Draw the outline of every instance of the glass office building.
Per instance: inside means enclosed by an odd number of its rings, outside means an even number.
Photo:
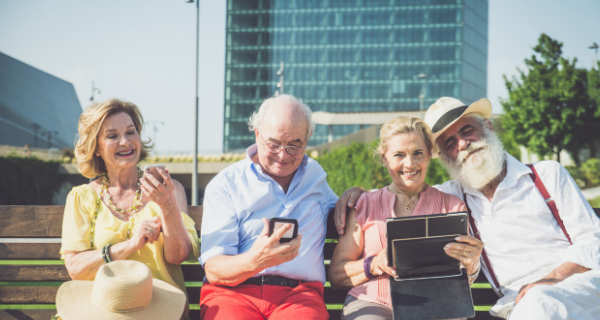
[[[240,150],[252,144],[255,138],[247,129],[247,119],[262,101],[275,93],[280,78],[277,74],[281,61],[285,63],[284,92],[300,98],[314,110],[341,113],[366,112],[419,111],[419,96],[425,83],[425,109],[441,96],[453,96],[468,104],[487,95],[488,0],[229,0],[227,6],[224,129],[224,151]],[[309,145],[317,145],[328,142],[328,128],[318,124]],[[332,127],[334,139],[358,130],[360,125],[340,125]]]
[[[0,52],[0,145],[23,146],[28,143],[31,147],[44,148],[57,148],[61,149],[67,147],[73,148],[79,117],[82,113],[82,109],[72,84],[24,63]]]

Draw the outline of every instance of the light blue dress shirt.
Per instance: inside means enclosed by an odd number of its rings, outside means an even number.
[[[258,152],[256,143],[247,149],[247,157],[223,170],[212,179],[205,190],[204,209],[201,232],[201,254],[199,261],[203,265],[212,257],[220,255],[236,255],[249,251],[264,227],[263,217],[268,219],[275,217],[297,219],[299,224],[299,234],[303,235],[299,255],[293,260],[264,270],[256,275],[277,275],[303,281],[319,281],[325,284],[325,272],[323,260],[323,248],[327,226],[327,217],[338,198],[327,184],[325,170],[314,160],[305,156],[294,176],[286,194],[281,186],[262,171],[260,165],[254,163],[250,158]]]

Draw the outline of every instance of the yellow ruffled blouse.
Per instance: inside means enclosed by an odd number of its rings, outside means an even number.
[[[62,234],[61,259],[64,259],[64,251],[80,251],[101,249],[107,244],[117,244],[127,240],[128,223],[115,217],[107,206],[102,201],[98,214],[95,226],[94,239],[94,248],[91,247],[89,239],[93,214],[99,196],[92,187],[87,184],[75,187],[71,190],[67,198],[63,220]],[[127,259],[139,261],[146,264],[150,269],[154,278],[159,279],[180,288],[185,294],[186,290],[182,270],[180,265],[171,264],[165,260],[163,249],[165,244],[162,233],[160,238],[152,244],[148,243],[141,249],[131,254]],[[199,242],[194,222],[186,213],[181,213],[184,225],[189,235],[192,249],[188,261],[196,261],[200,255]],[[163,215],[160,208],[155,202],[149,202],[137,215],[132,231],[133,236],[141,221]]]

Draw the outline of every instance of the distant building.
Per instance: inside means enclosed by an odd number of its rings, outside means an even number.
[[[44,148],[58,148],[73,147],[76,134],[79,117],[83,112],[72,84],[26,64],[0,52],[0,145],[24,146],[29,143],[31,147]]]
[[[453,96],[468,104],[487,95],[488,0],[228,0],[227,9],[224,129],[224,151],[243,149],[253,143],[255,137],[247,131],[246,121],[262,100],[273,95],[278,88],[280,62],[284,62],[284,92],[302,98],[314,111],[341,112],[382,112],[419,110],[419,97],[423,84],[427,83],[424,104],[425,109],[441,96]],[[328,126],[318,125],[310,141],[312,146],[327,142],[330,134]],[[360,125],[333,125],[332,134],[335,139],[358,130]],[[425,79],[417,77],[422,73],[426,75]]]

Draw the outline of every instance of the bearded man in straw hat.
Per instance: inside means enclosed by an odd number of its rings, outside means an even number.
[[[470,210],[472,231],[484,242],[483,270],[500,298],[490,311],[492,315],[514,320],[549,319],[598,319],[600,315],[600,221],[565,168],[556,161],[543,161],[527,166],[504,151],[489,119],[491,115],[491,103],[486,99],[482,99],[468,106],[454,98],[442,97],[428,109],[425,120],[432,129],[441,161],[454,179],[436,187],[442,191],[454,195],[464,200]]]

